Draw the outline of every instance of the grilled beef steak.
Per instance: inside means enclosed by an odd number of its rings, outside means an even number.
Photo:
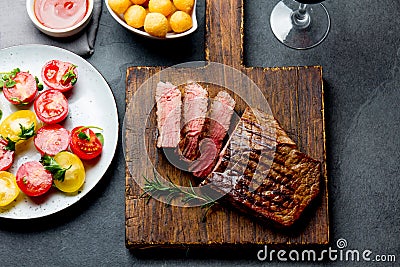
[[[235,105],[235,101],[226,91],[220,91],[212,101],[210,110],[202,140],[200,142],[200,157],[191,165],[189,170],[197,177],[206,177],[212,170],[216,162],[217,158],[222,146],[222,143],[230,126],[231,120]]]
[[[180,132],[181,110],[181,93],[179,89],[171,83],[167,82],[168,83],[159,82],[157,85],[155,99],[156,97],[157,111],[156,113],[157,117],[157,125],[159,132],[157,143],[157,148],[176,148],[180,140]]]
[[[220,153],[218,162],[212,173],[203,181],[202,186],[210,184],[212,189],[221,194],[226,194],[222,200],[237,208],[243,212],[264,220],[271,221],[283,226],[290,226],[297,220],[302,212],[319,193],[321,171],[320,163],[298,150],[295,144],[287,135],[274,118],[270,115],[258,110],[247,108],[225,147]]]
[[[179,144],[180,153],[185,159],[191,161],[195,159],[199,156],[199,139],[202,133],[206,115],[208,106],[208,92],[198,84],[193,82],[185,86],[184,96],[183,101],[183,121],[182,138]]]

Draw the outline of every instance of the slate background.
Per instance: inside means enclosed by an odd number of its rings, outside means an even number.
[[[384,0],[342,1],[326,0],[325,4],[331,15],[332,29],[325,42],[313,49],[304,51],[292,50],[280,44],[271,33],[269,26],[269,15],[276,1],[261,0],[257,1],[245,1],[245,65],[267,67],[305,65],[322,65],[325,85],[326,117],[332,248],[336,248],[336,239],[343,238],[347,239],[349,249],[370,250],[375,254],[392,254],[396,256],[397,263],[359,262],[324,262],[319,265],[352,266],[397,266],[400,261],[400,185],[399,151],[400,113],[400,0]],[[155,252],[153,257],[139,257],[126,250],[124,242],[124,205],[125,165],[120,140],[117,155],[107,173],[93,191],[77,204],[66,210],[45,218],[29,221],[0,220],[0,266],[78,266],[262,266],[294,265],[293,263],[259,262],[256,257],[258,247],[235,254],[230,251],[205,255]],[[125,75],[127,66],[167,66],[194,60],[204,60],[204,1],[198,1],[199,29],[189,38],[168,42],[148,40],[132,34],[118,25],[103,6],[94,54],[88,59],[103,75],[113,90],[119,110],[119,119],[122,124],[125,107]],[[311,266],[317,263],[303,263],[298,265]]]

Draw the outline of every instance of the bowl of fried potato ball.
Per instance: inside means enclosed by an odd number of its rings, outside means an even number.
[[[137,34],[147,37],[157,39],[172,39],[182,37],[190,34],[196,30],[198,26],[196,16],[196,0],[105,0],[107,8],[114,19],[125,28]]]

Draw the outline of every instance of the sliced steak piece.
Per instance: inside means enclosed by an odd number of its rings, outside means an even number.
[[[223,141],[231,124],[231,120],[236,102],[226,91],[220,91],[212,101],[211,106],[207,120],[205,133],[200,145],[201,156],[190,166],[190,171],[197,177],[205,177],[210,174],[217,160],[217,157],[221,149]]]
[[[243,212],[263,220],[272,221],[282,226],[290,226],[297,220],[303,211],[319,193],[321,170],[320,162],[299,151],[294,143],[287,135],[276,120],[270,115],[258,110],[247,108],[244,113],[226,145],[220,154],[220,158],[213,172],[203,181],[202,186],[209,184],[211,188],[220,194],[227,194],[221,199]],[[275,137],[274,132],[270,130],[275,128]]]
[[[184,96],[183,101],[183,128],[181,132],[182,138],[179,144],[180,153],[185,159],[191,161],[195,159],[199,156],[199,139],[202,133],[206,115],[208,106],[208,92],[198,84],[193,82],[185,86]]]
[[[180,140],[180,132],[181,110],[181,93],[179,89],[175,86],[168,82],[164,83],[160,81],[157,85],[155,98],[157,106],[157,125],[159,132],[157,143],[157,148],[176,148]]]

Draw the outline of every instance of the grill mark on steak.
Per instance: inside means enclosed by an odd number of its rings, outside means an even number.
[[[220,91],[212,101],[209,114],[206,120],[205,129],[200,146],[201,154],[199,158],[190,166],[189,171],[193,173],[194,176],[199,177],[206,177],[212,170],[217,160],[218,153],[220,152],[223,142],[231,123],[231,120],[236,102],[226,91]]]
[[[205,121],[207,111],[208,103],[208,92],[198,84],[194,82],[186,85],[185,88],[183,102],[183,127],[181,132],[182,138],[179,144],[179,150],[182,156],[187,160],[191,161],[195,159],[199,156],[199,151],[198,147],[199,143],[199,139],[202,132]]]
[[[164,83],[160,81],[157,85],[155,98],[156,102],[157,109],[156,113],[157,117],[157,126],[159,133],[157,143],[157,148],[174,148],[178,145],[180,138],[181,104],[181,93],[179,89],[175,86],[168,82]]]
[[[271,174],[270,178],[271,182],[272,182],[277,185],[282,186],[287,190],[294,192],[295,190],[292,183],[290,182],[293,175],[289,174],[285,174],[284,172],[270,168],[269,169],[269,170]],[[253,177],[253,173],[249,174],[247,173],[251,172],[251,170],[256,168],[260,168],[259,171],[261,173],[265,173],[268,169],[264,166],[267,165],[260,162],[254,162],[254,161],[250,156],[249,160],[249,164],[251,161],[254,164],[250,164],[245,165],[240,162],[235,166],[239,166],[245,171],[244,174],[245,175],[251,176],[253,179],[257,179],[257,177]],[[257,183],[258,185],[261,183]]]
[[[261,184],[261,180],[263,180],[263,173],[265,173],[269,170],[271,173],[270,180],[264,180],[264,183],[272,188],[274,186],[274,190],[281,188],[281,190],[286,192],[289,194],[295,192],[295,189],[293,185],[291,180],[293,175],[290,173],[283,173],[279,170],[274,169],[269,167],[265,162],[259,161],[259,157],[260,153],[250,152],[249,157],[241,158],[239,160],[234,159],[235,165],[231,167],[230,172],[231,170],[230,176],[239,176],[243,174],[243,178],[249,179],[253,181],[252,187],[253,187],[251,191],[253,191]],[[230,160],[229,154],[230,156],[231,151],[229,150],[223,155],[227,156],[223,162],[227,164],[221,167],[220,166],[218,171],[225,172],[227,165]],[[251,170],[258,168],[258,172],[255,176]],[[267,160],[272,163],[272,158]]]
[[[270,115],[256,109],[247,108],[226,145],[221,152],[217,163],[212,173],[205,179],[201,185],[211,185],[212,189],[225,195],[222,201],[240,210],[245,213],[263,220],[272,221],[282,226],[291,226],[300,216],[303,211],[318,194],[321,173],[320,163],[298,150],[296,145],[287,135],[276,120]],[[275,137],[270,129],[275,129]]]

